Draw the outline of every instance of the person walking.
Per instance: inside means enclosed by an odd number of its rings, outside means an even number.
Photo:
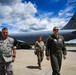
[[[63,36],[59,35],[58,32],[59,30],[57,26],[56,25],[53,29],[54,34],[48,37],[46,47],[46,59],[49,60],[50,58],[52,69],[53,73],[52,71],[52,75],[60,75],[61,66],[62,62],[62,55],[63,53],[63,58],[66,59],[66,55],[67,55],[66,49]]]
[[[0,75],[7,75],[5,74],[10,75],[14,75],[13,70],[12,66],[13,68],[12,63],[13,62],[15,61],[16,53],[16,48],[15,44],[14,39],[8,36],[8,29],[7,28],[3,28],[1,33],[2,35],[0,37]]]
[[[39,67],[40,71],[42,69],[41,66],[41,62],[43,61],[44,53],[44,42],[42,40],[42,36],[39,36],[38,41],[36,41],[35,46],[35,52],[34,50],[35,54],[36,56],[37,54],[37,57],[38,63],[37,63]]]

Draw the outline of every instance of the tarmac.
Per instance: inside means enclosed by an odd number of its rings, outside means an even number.
[[[34,49],[21,49],[17,50],[17,55],[14,63],[13,64],[14,71],[14,75],[52,75],[52,71],[50,63],[51,62],[46,60],[46,56],[44,56],[44,59],[42,63],[42,70],[39,70],[38,67],[37,62],[37,58],[35,54],[34,56]],[[62,63],[61,72],[60,70],[61,75],[76,75],[76,47],[66,47],[67,49],[67,57],[65,61],[63,58]]]

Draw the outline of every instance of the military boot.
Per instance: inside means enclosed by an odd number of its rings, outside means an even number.
[[[39,70],[42,70],[41,66],[41,62],[39,65]]]

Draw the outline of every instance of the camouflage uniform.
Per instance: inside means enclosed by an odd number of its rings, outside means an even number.
[[[12,45],[14,45],[14,39],[9,37],[5,40],[2,39],[2,37],[0,37],[0,73],[1,75],[5,75],[6,72],[7,74],[8,75],[13,75],[12,62],[12,50],[17,47]]]
[[[53,72],[52,75],[60,75],[60,72],[62,60],[62,54],[65,55],[67,54],[66,49],[64,43],[64,38],[60,35],[59,34],[57,39],[54,35],[53,35],[49,37],[47,41],[46,50],[46,56],[50,56],[51,63]]]
[[[36,41],[35,46],[35,53],[37,56],[38,60],[38,64],[41,69],[41,62],[43,61],[44,53],[44,42],[42,41],[38,42],[40,41]]]

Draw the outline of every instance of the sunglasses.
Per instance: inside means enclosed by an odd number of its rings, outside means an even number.
[[[58,29],[54,29],[54,31],[58,31]]]

